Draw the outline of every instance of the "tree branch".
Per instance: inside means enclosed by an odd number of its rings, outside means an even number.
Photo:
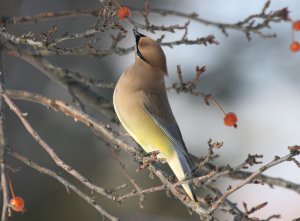
[[[20,155],[20,154],[13,150],[9,149],[7,154],[9,154],[18,160],[30,167],[34,169],[43,174],[45,174],[55,179],[64,186],[68,189],[70,189],[80,197],[90,204],[93,207],[101,214],[105,217],[112,221],[117,221],[120,220],[116,217],[110,214],[99,205],[97,203],[93,198],[87,195],[77,188],[77,187],[67,180],[53,171],[47,168],[41,166],[24,156]]]
[[[274,160],[267,164],[261,167],[255,172],[235,186],[228,189],[212,206],[209,210],[209,213],[212,214],[224,201],[228,196],[239,189],[247,184],[251,183],[254,179],[266,170],[279,164],[283,162],[291,160],[291,158],[295,156],[300,154],[300,152],[298,151],[291,151],[290,154],[280,158],[281,157],[276,157]]]
[[[77,121],[77,122],[81,122],[94,131],[96,131],[104,137],[108,142],[120,147],[127,152],[133,154],[135,154],[140,151],[126,143],[117,137],[119,136],[114,132],[109,130],[105,125],[86,114],[68,104],[64,103],[63,101],[53,100],[37,94],[35,94],[25,91],[7,90],[7,92],[12,98],[18,99],[25,100],[41,104],[47,107],[56,111],[61,111],[67,116],[71,117]],[[176,187],[181,184],[180,182],[173,184],[169,182],[167,178],[169,175],[163,172],[156,167],[152,165],[149,169],[158,175],[163,184],[162,186],[155,187],[148,189],[142,190],[136,193],[129,193],[119,197],[117,199],[121,201],[126,198],[152,192],[159,191],[166,189],[170,189],[175,196],[177,196],[183,203],[190,208],[194,208],[192,205],[196,206],[186,198],[186,195],[179,192]],[[264,181],[270,185],[277,185],[282,187],[286,187],[293,190],[293,186],[298,189],[294,190],[298,192],[299,185],[293,183],[282,179],[279,183],[277,178],[273,178],[260,174],[265,170],[269,168],[270,167],[262,167],[264,170],[259,172],[258,174],[249,172],[231,170],[225,171],[224,175],[238,179],[245,179],[245,176],[240,177],[236,174],[249,174],[248,179],[250,176],[257,178],[264,177]],[[198,181],[199,179],[200,183],[212,178],[219,173],[215,171],[205,178],[197,177],[192,180]],[[209,170],[213,171],[213,169],[217,167],[208,162],[208,165]],[[198,160],[194,155],[192,160],[196,159],[196,163]],[[280,161],[275,161],[278,163],[285,161],[283,160]],[[242,166],[238,166],[237,169],[241,169]],[[231,205],[229,201],[227,201],[228,205]],[[192,209],[195,211],[199,212],[197,209]],[[199,214],[203,214],[202,210]],[[218,206],[222,203],[220,202]],[[285,160],[288,158],[284,158]],[[241,165],[245,165],[244,163]]]
[[[174,16],[190,20],[207,26],[211,26],[220,29],[228,37],[227,29],[239,31],[246,34],[247,38],[250,39],[250,34],[255,34],[259,36],[264,38],[275,37],[275,34],[264,34],[261,30],[270,28],[270,23],[275,23],[288,20],[288,12],[287,8],[284,8],[266,13],[271,1],[267,0],[263,6],[261,12],[253,15],[250,15],[241,21],[233,23],[225,23],[212,21],[202,18],[195,12],[191,13],[185,13],[178,11],[165,9],[153,8],[148,7],[148,13],[153,13],[158,14],[164,16]],[[97,17],[101,15],[104,8],[100,7],[95,9],[82,9],[71,11],[53,12],[49,12],[41,13],[36,15],[17,17],[1,16],[0,21],[5,24],[15,24],[42,21],[48,19],[56,18],[60,18],[91,15],[92,16]],[[131,21],[131,24],[141,29],[147,30],[152,32],[157,31],[174,31],[172,28],[177,28],[176,26],[166,30],[165,28],[160,26],[152,25],[149,22],[144,25]],[[132,11],[141,12],[145,9],[140,8],[129,7]],[[263,19],[260,23],[255,21],[257,19]],[[109,10],[117,10],[113,8],[109,8]]]
[[[39,41],[35,39],[31,36],[22,36],[18,37],[5,31],[5,29],[0,30],[0,34],[5,40],[18,45],[26,45],[34,48],[34,53],[33,51],[32,56],[39,57],[44,56],[42,57],[53,55],[68,55],[87,56],[96,57],[99,59],[115,54],[120,55],[125,55],[130,53],[134,51],[135,45],[126,48],[118,47],[111,47],[107,49],[97,49],[90,45],[89,42],[80,46],[72,48],[68,48],[58,47],[57,44],[63,41],[70,40],[76,38],[82,38],[91,35],[91,33],[96,33],[100,31],[98,30],[90,29],[84,32],[71,35],[56,39],[54,42],[50,43]],[[175,46],[184,45],[198,45],[219,44],[213,35],[209,35],[205,37],[199,37],[195,39],[182,38],[177,40],[166,42],[162,42],[162,39],[158,39],[161,46],[166,46],[172,48]]]
[[[2,59],[2,42],[0,39],[0,165],[1,179],[1,183],[3,198],[1,221],[6,221],[7,219],[9,204],[9,198],[7,181],[6,176],[6,164],[5,160],[7,141],[6,127],[5,120],[5,112],[4,114],[5,109],[4,102],[2,98],[5,89],[4,80],[3,66]]]
[[[86,103],[92,105],[95,109],[99,110],[105,115],[111,118],[115,118],[114,110],[113,112],[112,108],[112,102],[108,101],[102,96],[97,93],[87,85],[82,84],[83,80],[78,79],[79,74],[77,72],[73,72],[53,65],[44,59],[35,57],[23,50],[15,51],[16,49],[12,47],[13,51],[10,52],[11,55],[19,57],[35,67],[54,81],[61,85],[67,90],[71,89],[75,96]]]
[[[5,92],[1,95],[6,103],[10,108],[18,117],[24,126],[27,131],[33,138],[37,143],[41,145],[42,148],[46,151],[56,164],[57,166],[61,168],[81,182],[84,185],[90,189],[110,199],[115,200],[116,197],[110,194],[104,189],[91,183],[91,182],[65,162],[56,154],[52,147],[49,146],[32,127],[25,117],[24,115],[9,97]]]
[[[119,147],[120,147],[127,152],[132,154],[136,154],[141,151],[129,145],[119,138],[111,131],[106,128],[104,124],[98,122],[86,114],[76,108],[66,104],[61,101],[53,101],[50,99],[42,99],[43,104],[55,110],[58,110],[63,112],[77,121],[84,123],[85,125],[101,134],[104,139],[110,143]],[[164,172],[157,166],[157,165],[153,164],[148,167],[152,172],[156,174],[158,178],[162,181],[162,183],[168,186],[173,194],[183,203],[189,208],[195,212],[201,217],[205,220],[211,220],[213,217],[205,215],[205,210],[200,208],[196,203],[187,198],[185,194],[179,191],[167,179],[168,175]],[[38,139],[39,144],[44,145],[43,148],[47,150],[51,156],[55,158],[55,162],[69,173],[73,175],[74,174],[78,177],[72,168],[68,172],[68,166],[53,152],[52,148],[43,142],[40,137],[36,134],[27,121],[22,115],[20,111],[14,107],[15,106],[5,93],[3,96],[5,100],[12,109],[18,116],[22,122],[26,127],[29,133],[33,133],[35,139],[39,138]],[[44,98],[40,96],[34,96],[30,99],[38,98]],[[86,184],[85,181],[81,183]]]

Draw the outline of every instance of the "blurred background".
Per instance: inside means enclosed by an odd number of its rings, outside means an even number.
[[[192,22],[187,36],[191,39],[213,34],[221,45],[179,46],[172,48],[163,48],[167,56],[169,76],[166,80],[168,86],[177,80],[176,65],[181,65],[184,79],[189,80],[194,77],[196,65],[205,66],[207,70],[199,82],[198,89],[213,96],[227,112],[233,111],[239,116],[238,129],[228,128],[223,125],[223,117],[219,110],[213,106],[206,106],[201,98],[169,92],[170,102],[186,143],[190,152],[198,156],[206,155],[207,150],[207,141],[211,138],[215,141],[224,141],[224,146],[215,152],[221,156],[214,162],[220,165],[238,165],[246,159],[248,154],[262,154],[264,163],[271,161],[275,155],[282,156],[288,153],[286,146],[300,144],[300,68],[300,53],[293,53],[288,49],[291,42],[291,23],[281,23],[272,25],[272,30],[264,30],[269,33],[277,32],[278,38],[263,39],[254,35],[249,43],[242,32],[228,30],[229,37],[225,37],[220,30]],[[28,119],[32,125],[66,162],[99,185],[105,188],[111,188],[127,183],[129,192],[132,188],[122,173],[118,162],[114,160],[109,149],[84,126],[65,116],[33,103],[17,101],[21,110],[28,113]],[[26,212],[22,214],[14,213],[10,220],[52,220],[101,220],[102,218],[91,206],[72,193],[68,194],[66,188],[51,178],[41,174],[8,157],[8,163],[14,168],[20,168],[19,172],[10,175],[16,194],[23,196],[26,202]],[[100,196],[96,197],[97,202],[109,212],[120,217],[124,220],[198,220],[197,216],[189,214],[188,210],[178,201],[168,197],[164,191],[146,195],[145,208],[139,209],[138,197],[128,200],[122,205],[118,205]],[[210,0],[166,1],[150,0],[150,7],[176,10],[188,13],[195,12],[205,19],[227,23],[233,23],[241,20],[249,15],[259,13],[264,3],[260,0],[243,1],[235,0]],[[276,187],[272,189],[265,185],[248,185],[229,197],[242,208],[242,202],[246,202],[250,207],[268,201],[268,206],[252,215],[262,219],[274,214],[282,214],[281,220],[289,220],[300,216],[299,206],[300,198],[296,193]],[[70,102],[71,98],[65,90],[50,80],[35,68],[19,59],[4,55],[3,60],[7,88],[27,90]],[[123,56],[114,55],[101,59],[79,56],[54,56],[48,58],[53,64],[86,74],[86,76],[111,82],[116,81],[123,71],[134,59],[134,53]],[[98,0],[12,0],[8,1],[0,0],[0,15],[22,16],[51,11],[58,11],[100,7]],[[48,156],[26,132],[20,122],[13,113],[7,110],[7,121],[9,145],[38,163],[58,171]],[[91,16],[57,19],[58,36],[66,32],[73,33],[84,31],[95,22],[95,18]],[[144,188],[159,185],[159,181],[150,179],[148,170],[135,173],[137,166],[126,153],[121,152],[120,157],[131,175]],[[292,163],[286,162],[269,170],[264,174],[300,183],[300,170]],[[32,24],[9,25],[7,31],[16,35],[30,32],[46,32],[54,21],[50,20]],[[291,19],[300,19],[300,0],[272,0],[270,10],[276,10],[288,6]],[[181,18],[150,15],[150,22],[158,25],[165,24],[183,24],[187,21]],[[134,41],[130,26],[125,24],[129,34],[120,46],[128,47],[133,45]],[[105,45],[110,38],[109,33],[99,33],[99,48]],[[143,7],[144,1],[135,1],[119,1],[121,5]],[[218,183],[222,190],[236,182],[223,178]],[[109,124],[108,119],[102,117],[96,109],[88,109],[93,116]],[[182,32],[175,34],[167,34],[165,40],[180,39]],[[111,100],[112,89],[98,91]],[[138,13],[133,13],[133,20],[142,21]],[[156,34],[144,33],[149,36],[159,38],[161,33]],[[300,32],[296,37],[300,42]],[[252,167],[251,172],[259,167]]]

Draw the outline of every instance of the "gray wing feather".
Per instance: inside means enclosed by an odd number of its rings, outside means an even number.
[[[161,95],[162,94],[159,95],[151,93],[151,94],[147,93],[146,95],[147,99],[144,100],[146,101],[143,105],[145,109],[147,112],[156,123],[164,132],[169,138],[173,143],[177,150],[184,154],[184,155],[191,164],[191,162],[189,156],[188,151],[184,142],[182,136],[181,132],[174,117],[169,104],[167,100],[162,100],[168,98]],[[155,96],[155,99],[161,100],[160,104],[165,106],[164,107],[160,106],[161,107],[154,107],[151,103],[149,99],[149,96]],[[166,108],[168,109],[164,111],[167,111],[170,115],[168,116],[169,120],[167,121],[163,118],[161,112],[161,108]]]

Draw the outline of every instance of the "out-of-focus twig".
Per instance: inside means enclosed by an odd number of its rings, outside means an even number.
[[[300,152],[298,151],[291,152],[289,154],[283,157],[279,157],[274,159],[274,160],[267,164],[261,167],[255,172],[235,186],[228,189],[212,206],[209,211],[211,215],[224,201],[228,196],[239,189],[247,184],[252,182],[255,178],[266,170],[277,165],[286,161],[288,161],[293,157],[300,154]]]
[[[104,189],[91,183],[90,181],[69,165],[65,162],[55,153],[54,149],[45,142],[40,136],[37,131],[34,130],[24,115],[6,93],[2,93],[4,94],[2,96],[5,102],[10,108],[18,117],[24,126],[27,131],[34,139],[49,155],[54,161],[56,164],[58,166],[74,177],[87,187],[96,192],[110,199],[114,200],[115,198],[114,196],[110,194]]]
[[[211,141],[213,140],[209,139],[208,143],[209,149],[208,147],[208,152],[207,154],[201,162],[196,166],[195,170],[203,169],[201,168],[204,167],[210,160],[213,156],[214,152],[213,153],[213,148],[217,148],[217,149],[222,147],[223,145],[222,141],[221,143],[217,142],[213,142]]]
[[[82,101],[93,106],[104,114],[109,117],[114,118],[114,113],[112,110],[112,102],[108,101],[102,96],[97,93],[92,89],[90,88],[89,84],[82,84],[84,77],[79,80],[78,73],[72,72],[66,69],[61,68],[53,65],[45,59],[35,57],[23,50],[18,50],[11,46],[10,46],[13,51],[8,52],[12,55],[19,57],[35,67],[50,78],[68,90],[72,89],[73,94]]]
[[[276,35],[274,34],[263,33],[262,30],[270,28],[270,24],[288,20],[288,9],[284,8],[268,12],[267,11],[270,5],[270,0],[267,0],[259,13],[248,16],[242,20],[234,23],[229,23],[217,22],[202,18],[195,12],[191,13],[186,13],[178,11],[166,9],[148,7],[147,13],[153,13],[158,14],[164,16],[171,16],[180,17],[186,19],[205,25],[214,27],[220,29],[227,37],[228,35],[227,30],[234,30],[239,31],[243,33],[250,39],[250,34],[254,34],[264,38],[274,37]],[[94,9],[81,9],[73,11],[52,12],[48,12],[42,13],[36,15],[17,17],[1,16],[0,21],[5,24],[14,24],[32,22],[36,22],[51,18],[74,17],[74,16],[89,15],[95,16],[97,17],[103,13],[104,8],[98,8]],[[150,31],[160,31],[165,29],[160,26],[153,25],[148,21],[145,25],[141,24],[131,21],[133,25],[137,26],[138,28]],[[145,16],[144,9],[131,7],[129,8],[133,11],[141,12]],[[113,8],[108,10],[114,10]],[[257,21],[260,19],[262,21]]]
[[[0,17],[0,21],[6,24],[13,24],[28,23],[32,23],[32,22],[36,23],[45,20],[56,18],[70,17],[74,17],[86,15],[98,16],[100,11],[104,9],[99,8],[93,9],[83,9],[71,11],[51,12],[45,12],[34,15],[24,16],[19,17],[3,16]]]
[[[6,175],[6,163],[5,159],[7,142],[7,138],[5,120],[5,112],[4,114],[5,108],[4,108],[5,103],[3,100],[2,96],[4,92],[5,88],[4,79],[3,67],[2,58],[2,42],[0,39],[0,160],[1,186],[3,198],[2,212],[1,217],[1,221],[5,221],[7,220],[8,212],[9,205],[8,190]]]
[[[32,55],[37,56],[63,55],[71,55],[90,56],[99,58],[103,58],[107,56],[115,54],[120,55],[125,55],[130,53],[134,51],[135,45],[125,48],[116,46],[105,49],[97,49],[91,46],[85,47],[80,46],[72,48],[58,47],[57,44],[62,41],[70,40],[66,37],[57,40],[51,44],[30,38],[22,36],[16,36],[7,32],[0,28],[0,34],[5,40],[18,45],[26,45],[31,47],[35,49]],[[213,35],[209,35],[205,37],[200,37],[193,39],[184,38],[172,41],[164,42],[159,41],[162,46],[166,46],[172,48],[175,46],[184,45],[202,45],[215,44],[219,44]],[[97,31],[93,31],[89,30],[83,33],[70,35],[74,38],[79,38],[86,37],[87,33],[94,32],[99,32]]]
[[[234,23],[230,23],[216,22],[212,21],[202,18],[196,13],[186,13],[178,11],[165,9],[153,8],[152,7],[150,11],[153,13],[157,13],[164,16],[168,16],[172,15],[173,16],[185,18],[195,22],[220,29],[227,37],[228,35],[227,30],[234,30],[239,31],[245,34],[248,40],[250,40],[250,34],[254,34],[259,36],[263,38],[271,38],[276,36],[276,34],[263,33],[262,30],[270,28],[270,23],[277,23],[283,21],[289,21],[288,13],[288,9],[284,8],[274,11],[267,12],[271,1],[267,0],[263,6],[261,11],[256,14],[250,15],[241,21]],[[260,18],[262,21],[258,21]]]
[[[148,193],[151,193],[168,189],[169,188],[165,185],[161,185],[159,186],[153,187],[145,189],[138,191],[133,191],[127,194],[120,196],[119,199],[122,200],[126,199],[131,197],[138,196]],[[193,178],[189,180],[187,180],[179,181],[173,184],[172,183],[173,187],[177,187],[183,184],[191,181],[194,183],[201,183],[208,179],[216,173],[218,171],[212,171],[207,174],[202,176]]]
[[[109,213],[99,205],[97,203],[93,198],[89,196],[84,193],[73,184],[55,172],[45,167],[43,167],[24,156],[21,155],[17,152],[9,148],[8,153],[9,154],[18,160],[22,162],[28,166],[34,169],[43,174],[45,174],[55,179],[67,188],[71,190],[87,202],[93,207],[101,214],[105,217],[112,221],[118,221],[119,219]]]
[[[133,154],[135,154],[140,151],[125,142],[117,136],[111,131],[106,128],[104,124],[94,119],[85,113],[78,109],[61,101],[54,101],[48,98],[39,95],[35,95],[27,92],[19,92],[14,94],[16,95],[13,97],[22,97],[29,100],[42,104],[53,109],[57,111],[61,111],[74,119],[83,123],[88,127],[96,131],[108,142],[121,148],[127,152]],[[166,184],[169,190],[186,206],[191,209],[200,216],[204,220],[210,220],[213,218],[205,213],[207,212],[190,199],[183,193],[178,190],[177,187],[170,183],[168,179],[169,175],[161,170],[156,164],[150,164],[148,168],[151,172],[152,170],[165,186]],[[12,96],[12,90],[10,93]],[[4,98],[8,96],[6,95]]]
[[[142,190],[140,186],[137,183],[129,174],[127,170],[125,165],[122,162],[117,154],[115,150],[112,149],[111,152],[113,157],[119,164],[124,175],[130,183],[134,186],[135,190],[135,192],[141,192]],[[140,208],[144,208],[143,201],[144,203],[145,198],[144,194],[140,194],[140,201],[139,199]]]
[[[7,90],[7,93],[12,97],[18,99],[26,100],[38,103],[56,111],[60,111],[71,117],[77,121],[84,123],[88,127],[96,131],[105,138],[108,142],[121,148],[127,152],[135,154],[138,150],[131,146],[127,144],[122,140],[117,137],[112,131],[108,130],[104,124],[90,117],[90,116],[74,107],[61,101],[53,100],[40,95],[31,93],[26,91],[21,91]],[[175,185],[171,184],[167,179],[168,175],[165,174],[160,170],[150,165],[149,170],[156,172],[163,183],[163,186],[157,187],[152,190],[143,190],[136,194],[132,193],[125,197],[126,196],[118,198],[121,200],[132,196],[149,192],[162,190],[166,188],[171,190],[177,197],[178,193],[182,198],[179,199],[186,205],[191,205],[192,208],[195,208],[189,202],[185,195],[180,193],[176,188],[177,184]],[[269,168],[264,166],[262,169],[255,173],[240,171],[233,171],[229,170],[229,172],[223,175],[230,176],[228,177],[234,176],[235,173],[247,174],[250,175],[246,177],[244,176],[239,179],[250,179],[250,181],[254,179],[253,177],[258,178],[263,176],[266,181],[266,183],[270,182],[270,184],[274,185],[294,187],[299,190],[299,186],[284,180],[281,180],[281,182],[277,182],[277,178],[269,177],[261,174],[263,171]],[[288,159],[288,156],[278,161],[278,159],[275,163],[277,164],[284,161]],[[212,173],[207,179],[214,177],[217,173]],[[243,166],[239,166],[238,168],[242,169]],[[236,180],[239,176],[236,174]],[[273,162],[272,166],[276,166]],[[202,210],[199,214],[203,214]],[[204,184],[206,179],[204,179]],[[220,202],[218,205],[222,204]],[[247,162],[250,160],[246,160]]]
[[[115,133],[107,129],[105,124],[93,118],[89,115],[81,111],[77,108],[63,101],[59,100],[54,100],[38,94],[26,91],[16,90],[7,90],[8,95],[16,99],[25,100],[37,103],[45,106],[46,107],[55,111],[59,111],[70,117],[76,121],[76,122],[80,122],[87,126],[87,127],[92,129],[96,131],[101,135],[105,137],[109,143],[112,143],[117,146],[122,146],[122,149],[130,153],[135,153],[139,150],[130,145],[125,145],[125,143],[115,135]]]

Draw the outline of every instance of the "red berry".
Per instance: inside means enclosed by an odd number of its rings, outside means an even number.
[[[25,210],[25,203],[22,197],[18,196],[14,197],[10,200],[10,205],[12,209],[13,210],[17,212],[24,212]]]
[[[236,113],[230,112],[226,114],[224,118],[224,123],[225,125],[230,127],[232,126],[236,127],[236,124],[238,120],[237,116],[234,114]]]
[[[292,42],[292,44],[290,46],[290,50],[293,52],[298,52],[300,49],[300,43],[296,41]]]
[[[131,12],[129,8],[125,6],[121,7],[118,11],[118,18],[122,20],[123,20],[131,16]]]
[[[300,20],[296,21],[293,23],[293,29],[296,31],[300,31]]]

